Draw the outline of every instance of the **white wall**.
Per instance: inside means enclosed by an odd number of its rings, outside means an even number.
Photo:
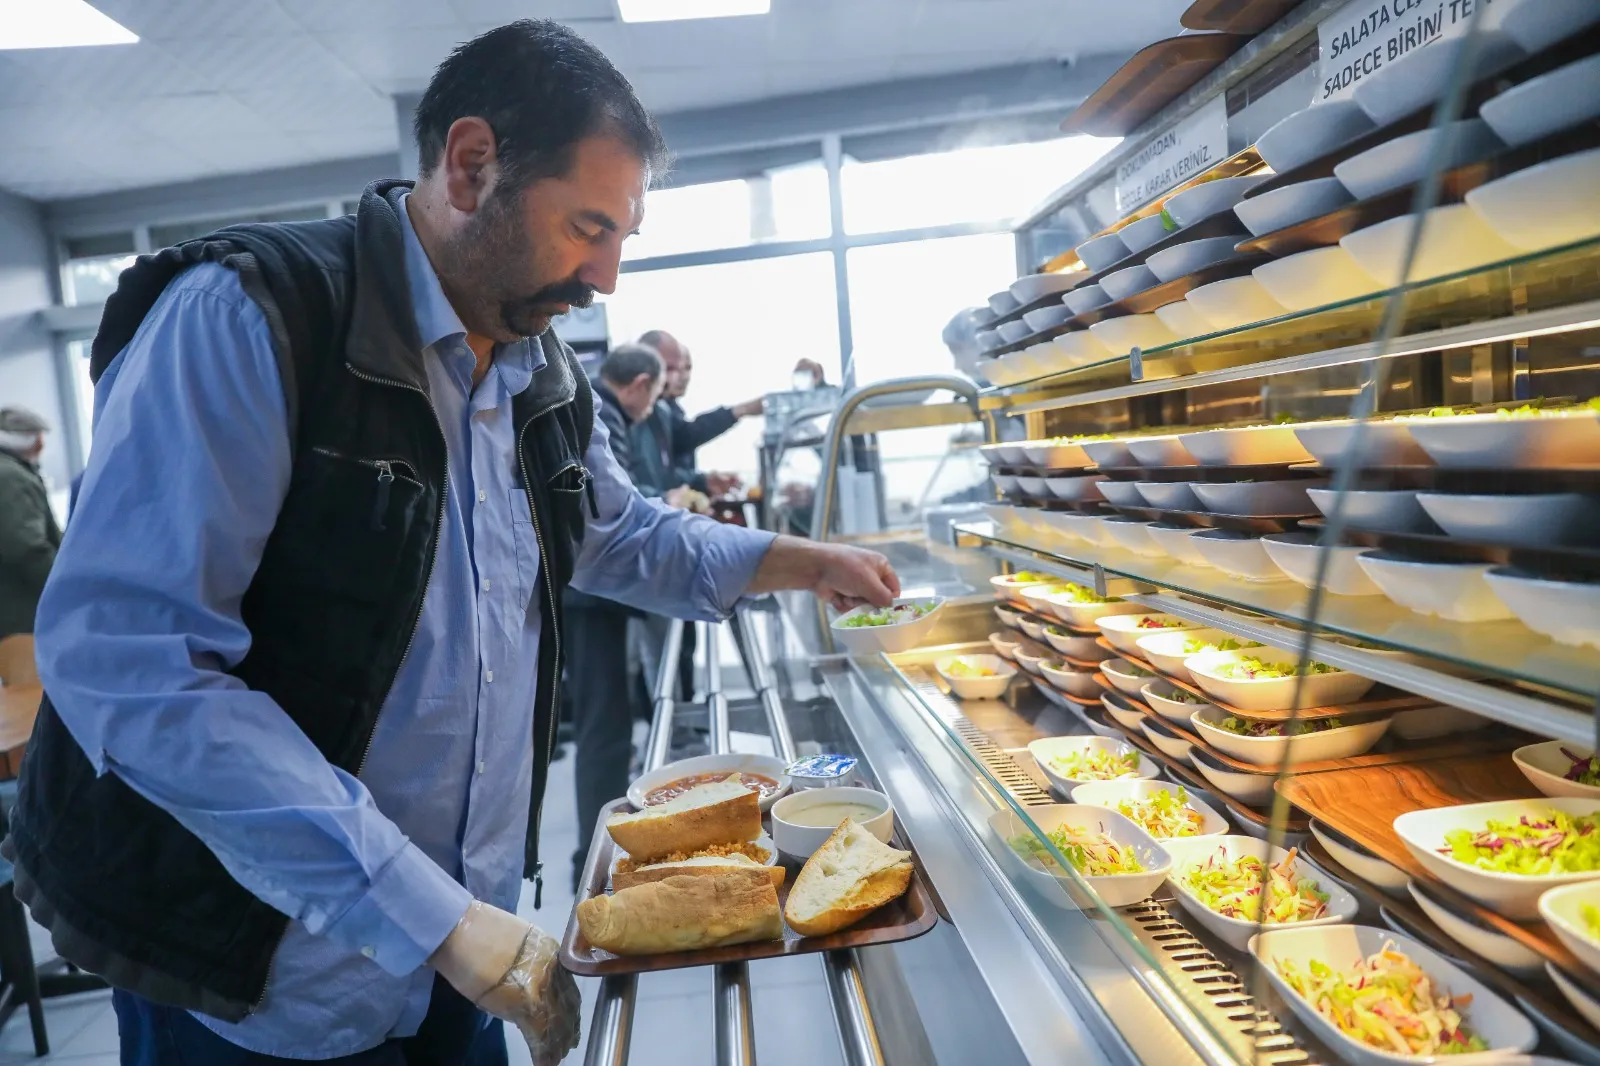
[[[49,420],[56,430],[48,438],[41,468],[57,490],[66,486],[70,477],[67,448],[64,439],[69,424],[63,411],[51,335],[35,314],[54,302],[53,266],[48,237],[40,210],[35,203],[0,191],[0,406],[20,404],[33,409]]]

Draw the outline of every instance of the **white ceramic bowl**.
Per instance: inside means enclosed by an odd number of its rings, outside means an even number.
[[[998,316],[1007,314],[1021,305],[1007,289],[988,296],[987,302],[991,310]]]
[[[1098,699],[1103,690],[1095,679],[1092,671],[1075,669],[1070,667],[1059,668],[1049,662],[1041,663],[1041,675],[1055,688],[1081,701],[1093,701]]]
[[[1009,496],[1017,494],[1019,486],[1017,475],[991,473],[990,478],[996,489],[1002,495]]]
[[[1148,557],[1160,557],[1166,554],[1164,549],[1160,547],[1148,533],[1148,522],[1129,517],[1105,518],[1101,527],[1123,548],[1136,554]]]
[[[1600,813],[1600,799],[1545,798],[1529,800],[1510,800],[1413,811],[1398,816],[1393,823],[1394,832],[1428,873],[1496,912],[1514,920],[1531,920],[1537,916],[1539,895],[1552,888],[1600,879],[1600,871],[1536,876],[1487,871],[1458,861],[1439,851],[1446,846],[1446,834],[1457,829],[1481,831],[1490,820],[1514,822],[1523,817],[1538,818],[1558,809],[1572,815],[1592,816]]]
[[[1011,634],[995,632],[988,635],[988,640],[996,655],[1005,660],[1014,661],[1017,651],[1023,647],[1023,640]]]
[[[1149,436],[1128,438],[1125,443],[1130,454],[1138,465],[1150,467],[1162,467],[1198,465],[1198,461],[1184,448],[1177,434],[1160,434]]]
[[[1072,802],[1079,805],[1101,807],[1115,811],[1119,803],[1126,801],[1145,801],[1165,791],[1175,799],[1181,786],[1159,781],[1126,779],[1113,781],[1085,783],[1072,790]],[[1175,838],[1161,837],[1151,834],[1158,842],[1182,842],[1197,840],[1213,839],[1224,836],[1229,832],[1229,823],[1224,817],[1184,788],[1187,795],[1184,805],[1200,814],[1204,820],[1201,830],[1194,836]]]
[[[1105,475],[1094,474],[1068,477],[1052,477],[1044,479],[1048,492],[1057,499],[1075,502],[1083,502],[1104,499],[1098,485],[1106,479]]]
[[[1171,868],[1171,858],[1164,848],[1130,820],[1104,808],[1069,804],[1029,807],[1028,817],[1046,834],[1065,825],[1087,832],[1103,833],[1115,842],[1132,850],[1144,869],[1142,873],[1083,877],[1083,881],[1110,907],[1128,906],[1143,900],[1165,879]],[[1032,836],[1032,830],[1008,807],[992,814],[988,825],[1007,843],[1007,849],[1052,899],[1067,903],[1062,882],[1071,885],[1071,876],[1064,871],[1053,873],[1034,861],[1024,860],[1010,846],[1010,841],[1017,836]]]
[[[1014,628],[1019,628],[1024,616],[1019,612],[997,604],[993,606],[993,611],[1002,624]]]
[[[1257,151],[1276,173],[1282,174],[1312,161],[1372,130],[1375,124],[1353,99],[1329,101],[1302,109],[1281,120],[1261,135],[1256,144]]]
[[[1164,204],[1167,214],[1181,227],[1187,227],[1214,215],[1230,209],[1253,187],[1269,179],[1272,174],[1262,173],[1246,176],[1217,179],[1205,182],[1170,197]]]
[[[1413,436],[1440,466],[1506,469],[1600,465],[1600,413],[1579,411],[1568,414],[1553,414],[1532,418],[1505,418],[1492,414],[1420,419],[1410,423]]]
[[[797,859],[809,858],[838,828],[837,824],[829,826],[806,826],[787,820],[810,808],[837,803],[860,804],[874,808],[878,813],[869,819],[857,823],[882,842],[887,843],[893,834],[894,816],[892,804],[886,795],[873,789],[856,786],[846,786],[803,790],[785,798],[773,807],[771,814],[772,836],[778,851]]]
[[[1003,346],[1005,342],[996,329],[986,329],[978,331],[975,335],[975,339],[981,351],[987,352]]]
[[[1017,343],[1027,337],[1033,332],[1025,321],[1018,320],[1002,323],[996,327],[1002,339],[1009,344]]]
[[[1148,682],[1140,688],[1140,696],[1155,713],[1181,727],[1190,730],[1192,717],[1196,711],[1212,706],[1187,692],[1177,688],[1164,679],[1159,678]]]
[[[1539,898],[1539,914],[1566,947],[1595,974],[1600,975],[1600,939],[1587,926],[1583,919],[1583,906],[1600,907],[1600,881],[1590,881],[1549,890]]]
[[[1183,664],[1187,658],[1204,650],[1229,650],[1222,645],[1229,644],[1242,648],[1261,647],[1256,642],[1244,641],[1225,631],[1209,628],[1204,628],[1179,634],[1155,633],[1138,638],[1135,642],[1141,656],[1162,674],[1192,684],[1192,676]],[[1179,704],[1183,709],[1166,714],[1175,721],[1186,726],[1197,704]],[[1195,650],[1190,650],[1192,642],[1201,642],[1193,645]]]
[[[1432,127],[1394,138],[1336,164],[1333,173],[1357,200],[1368,199],[1422,180],[1434,164],[1448,169],[1485,158],[1499,151],[1504,146],[1481,119],[1464,119],[1439,127]]]
[[[1069,511],[1056,514],[1063,532],[1070,537],[1091,545],[1114,546],[1115,542],[1102,531],[1103,516]]]
[[[1106,481],[1099,484],[1100,491],[1106,500],[1116,506],[1142,508],[1148,506],[1144,498],[1139,492],[1135,483],[1127,481]]]
[[[1375,927],[1337,924],[1308,928],[1287,927],[1262,933],[1250,939],[1249,949],[1282,1001],[1342,1060],[1358,1066],[1391,1066],[1424,1062],[1447,1063],[1458,1056],[1425,1059],[1382,1051],[1347,1036],[1287,984],[1277,972],[1276,959],[1293,963],[1304,974],[1315,961],[1349,972],[1356,960],[1375,954],[1390,943],[1426,971],[1434,986],[1470,1002],[1462,1010],[1464,1023],[1487,1042],[1492,1053],[1465,1056],[1465,1062],[1505,1062],[1507,1053],[1530,1051],[1538,1042],[1538,1032],[1528,1020],[1501,997],[1452,962],[1410,937]]]
[[[1418,492],[1410,490],[1356,490],[1345,494],[1344,519],[1348,528],[1382,532],[1406,532],[1427,533],[1436,531],[1434,524],[1417,501]],[[1325,515],[1331,514],[1336,493],[1329,489],[1309,489],[1308,495],[1312,504]]]
[[[1099,284],[1079,285],[1063,295],[1063,301],[1072,311],[1074,315],[1082,315],[1112,302],[1113,297]]]
[[[1301,252],[1264,263],[1251,272],[1271,297],[1289,311],[1302,311],[1370,295],[1377,289],[1372,280],[1342,247],[1334,245]]]
[[[1158,213],[1131,223],[1118,232],[1130,253],[1136,254],[1145,250],[1164,239],[1174,230],[1167,229],[1166,220]]]
[[[1043,623],[1025,615],[1020,615],[1017,621],[1018,626],[1026,636],[1035,641],[1043,641]]]
[[[1023,451],[1028,461],[1036,466],[1054,470],[1073,469],[1092,465],[1082,445],[1068,440],[1047,440],[1023,443]]]
[[[1593,1028],[1600,1029],[1600,1000],[1591,989],[1586,989],[1573,978],[1562,971],[1548,960],[1545,964],[1545,971],[1553,983],[1577,1013]]]
[[[1484,576],[1493,594],[1526,626],[1562,644],[1600,648],[1600,583],[1542,579],[1525,574],[1511,568],[1498,567],[1489,570]]]
[[[897,653],[910,650],[925,640],[938,623],[944,601],[942,597],[900,597],[893,602],[896,606],[907,604],[932,604],[932,610],[914,621],[888,625],[854,628],[842,624],[855,616],[878,610],[870,605],[860,606],[842,614],[832,622],[830,628],[834,638],[853,654]]]
[[[1213,747],[1241,761],[1274,769],[1287,761],[1289,765],[1350,757],[1363,754],[1372,748],[1389,729],[1391,719],[1385,718],[1297,736],[1261,737],[1241,736],[1220,728],[1218,723],[1229,715],[1217,707],[1206,707],[1196,711],[1190,720],[1195,731]]]
[[[1058,303],[1027,312],[1023,316],[1023,320],[1032,332],[1037,333],[1060,326],[1073,316],[1071,310],[1062,304]]]
[[[1580,546],[1600,541],[1600,498],[1571,493],[1512,495],[1460,495],[1422,492],[1418,494],[1417,500],[1433,521],[1452,537],[1534,547]]]
[[[1506,90],[1482,105],[1479,114],[1501,140],[1512,146],[1521,146],[1600,116],[1600,55],[1592,55]]]
[[[1137,754],[1139,770],[1132,777],[1152,779],[1160,775],[1160,765],[1141,753],[1124,739],[1096,736],[1063,736],[1032,741],[1027,748],[1057,793],[1068,798],[1076,786],[1088,782],[1084,779],[1075,779],[1064,776],[1064,771],[1056,766],[1053,760],[1071,753],[1101,750],[1117,755]]]
[[[1046,626],[1044,633],[1047,643],[1064,656],[1078,661],[1097,662],[1113,657],[1113,653],[1101,648],[1094,636],[1075,635],[1059,626]]]
[[[1119,233],[1113,232],[1092,239],[1078,246],[1075,251],[1090,273],[1097,273],[1118,262],[1129,254],[1129,250]]]
[[[1600,235],[1600,197],[1593,196],[1593,189],[1600,184],[1600,147],[1529,167],[1475,188],[1466,195],[1466,202],[1500,237],[1522,250],[1535,251],[1584,240]]]
[[[1068,366],[1083,366],[1111,359],[1116,355],[1087,329],[1081,328],[1055,337],[1051,344],[1065,356]]]
[[[1206,466],[1256,465],[1308,462],[1312,457],[1299,441],[1290,425],[1264,425],[1246,427],[1218,429],[1182,434],[1180,440],[1187,451]]]
[[[1479,715],[1456,708],[1440,706],[1400,712],[1394,716],[1391,732],[1402,740],[1420,740],[1470,732],[1485,728],[1491,724],[1491,720]]]
[[[989,584],[998,596],[1020,596],[1022,590],[1040,585],[1056,583],[1057,579],[1050,577],[1040,579],[1032,577],[1023,578],[1014,573],[993,575],[989,579]]]
[[[1158,285],[1159,280],[1150,268],[1142,264],[1138,264],[1121,269],[1104,276],[1099,283],[1102,289],[1114,300],[1121,300]]]
[[[1318,547],[1316,534],[1293,532],[1264,535],[1261,542],[1268,555],[1291,580],[1309,588],[1316,587],[1317,569],[1322,552],[1331,550],[1332,554],[1325,576],[1325,588],[1330,593],[1347,596],[1382,596],[1382,592],[1357,564],[1356,559],[1365,549],[1353,546],[1338,545],[1330,549]]]
[[[1196,686],[1212,698],[1248,713],[1286,710],[1293,707],[1296,687],[1301,684],[1300,706],[1309,708],[1341,706],[1358,702],[1376,683],[1372,680],[1344,670],[1306,675],[1303,679],[1293,676],[1276,678],[1234,679],[1222,675],[1221,668],[1247,657],[1253,657],[1264,663],[1294,667],[1300,661],[1297,654],[1265,647],[1236,651],[1204,652],[1184,660]]]
[[[1138,730],[1145,717],[1144,713],[1120,698],[1116,693],[1102,692],[1099,702],[1107,717],[1126,730],[1132,732]]]
[[[1210,334],[1217,329],[1192,303],[1183,298],[1154,309],[1154,314],[1174,335],[1181,339],[1190,339]]]
[[[1194,745],[1173,732],[1163,723],[1147,717],[1140,723],[1140,728],[1153,746],[1164,755],[1186,765],[1193,765],[1191,755]]]
[[[1042,665],[1051,657],[1046,654],[1041,653],[1038,649],[1024,645],[1015,652],[1015,662],[1024,670],[1036,676],[1042,676]],[[986,681],[991,679],[981,679]]]
[[[710,773],[722,773],[731,774],[741,772],[760,774],[778,783],[777,792],[761,795],[760,808],[766,812],[778,799],[787,794],[791,786],[784,761],[768,755],[729,753],[692,757],[667,764],[636,779],[629,785],[626,796],[636,810],[646,809],[645,797],[652,791],[681,778]]]
[[[1235,245],[1246,237],[1242,234],[1205,238],[1180,243],[1151,254],[1146,261],[1152,272],[1163,282],[1172,281],[1213,265],[1242,257],[1243,253],[1235,251]]]
[[[1210,566],[1209,560],[1191,543],[1191,534],[1198,531],[1191,528],[1153,522],[1146,530],[1149,535],[1170,557],[1191,566]]]
[[[1435,207],[1426,212],[1408,278],[1415,282],[1466,271],[1519,256],[1519,250],[1502,239],[1464,203]],[[1349,233],[1338,241],[1379,286],[1387,288],[1399,285],[1406,252],[1417,227],[1415,214],[1406,214]]]
[[[1329,176],[1286,185],[1240,201],[1234,207],[1235,214],[1253,235],[1262,236],[1327,214],[1352,202],[1353,197],[1336,177]]]
[[[1572,764],[1562,750],[1569,750],[1581,758],[1593,758],[1594,748],[1556,740],[1521,747],[1513,753],[1513,760],[1524,775],[1543,795],[1555,798],[1570,798],[1600,800],[1600,786],[1585,785],[1568,779],[1564,776]]]
[[[1486,12],[1485,27],[1497,29],[1506,34],[1530,55],[1536,53],[1600,20],[1600,9],[1588,0],[1514,0],[1510,3],[1498,4]]]
[[[1252,582],[1286,581],[1284,573],[1267,554],[1258,537],[1224,529],[1204,529],[1191,534],[1190,542],[1206,559],[1211,566],[1240,579]]]
[[[1001,698],[1018,670],[999,655],[973,654],[943,658],[936,661],[935,667],[940,676],[944,679],[958,698],[976,700]],[[948,670],[957,659],[996,671],[998,676],[988,677],[966,677],[953,675]],[[1023,653],[1020,643],[1013,653],[1020,659]]]
[[[1200,511],[1205,509],[1199,497],[1194,491],[1191,482],[1134,482],[1137,490],[1147,506],[1176,511]]]
[[[1029,274],[1012,283],[1008,290],[1019,306],[1034,302],[1048,295],[1063,292],[1075,286],[1086,276],[1080,272],[1065,272]]]
[[[1138,664],[1122,658],[1114,658],[1103,661],[1100,665],[1101,672],[1116,689],[1125,695],[1136,698],[1142,698],[1141,688],[1157,678],[1153,672]]]
[[[1309,488],[1324,487],[1328,479],[1297,479],[1273,481],[1197,484],[1193,486],[1206,511],[1221,514],[1255,516],[1308,515],[1313,512],[1307,493]]]
[[[1408,421],[1359,421],[1348,419],[1294,426],[1294,432],[1302,445],[1321,465],[1331,468],[1351,461],[1361,466],[1431,465],[1431,459],[1412,437]]]
[[[1017,491],[1026,497],[1037,500],[1050,498],[1052,494],[1049,490],[1045,477],[1033,475],[1017,475]]]
[[[1018,594],[1024,603],[1036,614],[1047,618],[1057,617],[1049,599],[1052,589],[1065,583],[1062,579],[1056,579],[1046,583],[1026,586],[1020,589]]]
[[[1227,330],[1279,317],[1289,310],[1269,293],[1257,278],[1251,274],[1210,283],[1191,290],[1184,299],[1196,309],[1215,331]]]
[[[1522,49],[1509,37],[1498,31],[1478,29],[1473,42],[1465,36],[1435,40],[1385,64],[1356,83],[1351,97],[1378,126],[1386,125],[1437,101],[1450,86],[1452,73],[1471,60],[1471,81],[1487,76],[1503,68],[1523,55]]]
[[[980,449],[986,460],[993,465],[1010,466],[1024,465],[1027,461],[1023,443],[1006,443],[983,445]]]
[[[1357,563],[1389,599],[1418,613],[1432,615],[1459,622],[1491,621],[1511,617],[1513,613],[1492,591],[1484,577],[1491,568],[1488,564],[1410,560],[1387,554],[1367,552],[1357,557]]]
[[[1318,820],[1312,818],[1309,831],[1326,849],[1331,857],[1352,874],[1369,884],[1392,895],[1404,896],[1410,880],[1404,872]]]
[[[1073,602],[1059,596],[1050,601],[1058,616],[1070,626],[1082,630],[1093,630],[1097,621],[1102,617],[1115,614],[1142,613],[1146,610],[1142,605],[1123,601],[1118,599],[1103,603],[1085,603]]]
[[[1230,863],[1249,856],[1275,866],[1289,857],[1287,850],[1249,836],[1231,835],[1218,838],[1202,837],[1168,841],[1166,846],[1173,857],[1173,867],[1168,879],[1179,905],[1213,934],[1236,950],[1244,950],[1250,939],[1264,929],[1291,928],[1300,929],[1350,922],[1356,917],[1359,905],[1355,898],[1326,873],[1298,853],[1291,863],[1296,875],[1328,895],[1326,917],[1283,925],[1263,925],[1257,921],[1225,916],[1207,906],[1187,883],[1189,873],[1212,862]]]
[[[1156,633],[1188,632],[1202,629],[1200,625],[1161,613],[1142,613],[1136,614],[1110,616],[1100,619],[1097,624],[1101,632],[1112,646],[1124,654],[1142,658],[1144,654],[1137,644],[1138,639]]]
[[[1239,771],[1223,764],[1202,747],[1196,746],[1191,750],[1191,762],[1206,780],[1221,793],[1247,806],[1262,807],[1270,803],[1273,793],[1274,773],[1266,771],[1254,772]],[[1241,818],[1239,824],[1244,825]]]

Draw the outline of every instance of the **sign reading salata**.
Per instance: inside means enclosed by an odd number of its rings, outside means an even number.
[[[1319,26],[1320,81],[1312,102],[1316,103],[1348,97],[1357,84],[1406,54],[1437,41],[1465,34],[1476,11],[1497,2],[1505,6],[1519,0],[1355,0]]]
[[[1228,156],[1226,99],[1220,94],[1194,114],[1163,132],[1118,165],[1114,180],[1117,216],[1124,216],[1171,188],[1209,169]]]

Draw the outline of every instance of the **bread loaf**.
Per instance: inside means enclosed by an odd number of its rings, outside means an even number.
[[[781,888],[787,872],[781,865],[766,866],[743,854],[697,856],[680,860],[640,866],[618,867],[612,873],[612,887],[618,891],[637,885],[659,881],[672,876],[707,876],[735,870],[754,870],[766,872],[774,888]]]
[[[726,780],[698,786],[666,802],[638,812],[615,813],[607,819],[607,829],[614,842],[637,863],[676,853],[691,853],[711,845],[753,840],[761,835],[761,818],[758,793],[741,785],[736,774]]]
[[[782,937],[783,929],[776,890],[765,868],[755,869],[732,869],[706,876],[679,875],[630,887],[608,896],[597,896],[576,905],[579,927],[590,944],[618,955],[638,955],[701,949]]]
[[[790,891],[783,914],[790,927],[803,936],[821,936],[843,929],[906,892],[913,871],[909,853],[886,845],[848,818],[805,863]]]

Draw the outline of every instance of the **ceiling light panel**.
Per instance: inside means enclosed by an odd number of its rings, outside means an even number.
[[[15,0],[5,5],[6,10],[0,20],[0,50],[39,49],[136,43],[140,38],[83,0]]]
[[[622,21],[634,23],[763,15],[770,12],[771,0],[616,0]]]

